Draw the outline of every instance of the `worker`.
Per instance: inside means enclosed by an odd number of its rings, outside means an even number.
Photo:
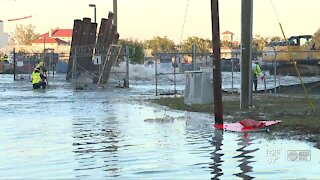
[[[8,59],[8,58],[7,54],[4,54],[3,59],[5,61],[9,60]]]
[[[0,61],[4,61],[4,57],[1,53],[0,56]]]
[[[253,81],[254,91],[257,91],[258,78],[261,76],[261,69],[259,65],[258,61],[256,61],[252,63],[252,73]]]
[[[31,82],[32,80],[33,89],[38,89],[40,88],[45,89],[46,87],[46,81],[45,83],[46,78],[43,74],[42,75],[38,69],[37,69],[33,71],[32,75],[32,79]]]
[[[0,53],[0,61],[7,61],[8,60],[8,56],[5,54],[2,56]]]
[[[34,69],[34,71],[37,70],[41,73],[39,74],[42,74],[48,71],[45,69],[45,63],[42,61],[40,61]]]

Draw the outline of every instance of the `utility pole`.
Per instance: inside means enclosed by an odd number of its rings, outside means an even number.
[[[252,105],[252,75],[251,71],[252,51],[252,30],[253,0],[242,0],[241,25],[241,81],[240,102],[240,108],[243,109],[248,109],[250,105],[251,107]]]
[[[117,20],[118,18],[117,13],[118,15],[117,10],[117,0],[113,0],[113,8],[114,20],[114,24],[117,28],[115,29],[119,29],[118,26]]]
[[[93,7],[94,9],[94,23],[96,23],[96,5],[94,4],[89,4],[89,7]]]
[[[213,81],[214,87],[214,108],[215,124],[223,124],[223,112],[222,99],[221,78],[221,64],[220,43],[220,38],[219,17],[219,5],[218,0],[211,0],[211,11],[212,31],[212,36],[214,64],[213,73],[214,77],[214,83]]]

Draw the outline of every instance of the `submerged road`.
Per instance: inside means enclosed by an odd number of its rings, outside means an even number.
[[[64,81],[65,75],[59,75],[51,79],[50,86],[46,91],[33,91],[29,81],[13,81],[12,75],[0,75],[0,179],[55,179],[86,178],[103,179],[107,178],[132,179],[208,179],[212,178],[231,179],[238,178],[281,179],[296,178],[319,179],[320,157],[320,150],[305,142],[281,140],[275,139],[272,133],[254,133],[245,136],[241,133],[234,133],[215,131],[212,126],[214,119],[211,115],[170,110],[164,107],[148,103],[144,99],[154,97],[154,91],[149,88],[150,84],[145,82],[133,82],[130,89],[111,88],[88,91],[75,91],[69,83]]]

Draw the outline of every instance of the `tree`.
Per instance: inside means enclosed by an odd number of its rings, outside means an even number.
[[[233,45],[231,41],[227,41],[225,40],[221,42],[221,47],[226,47],[233,48]]]
[[[259,35],[255,35],[252,40],[252,46],[256,51],[261,52],[266,45],[267,43],[267,39],[262,37]]]
[[[144,64],[144,54],[143,43],[138,41],[139,40],[132,40],[124,39],[120,39],[119,42],[123,47],[124,49],[127,46],[129,46],[129,58],[130,58],[132,63]]]
[[[144,43],[144,47],[152,50],[152,53],[151,53],[153,56],[158,54],[159,53],[163,53],[174,52],[176,51],[175,47],[175,43],[171,40],[166,37],[166,36],[162,38],[162,37],[157,36],[150,40],[146,40]]]
[[[283,39],[281,37],[277,36],[271,36],[273,37],[269,37],[270,41],[282,41]]]
[[[195,44],[196,46],[196,53],[207,53],[212,51],[212,44],[211,40],[207,39],[200,38],[195,36],[191,37],[188,37],[187,40],[184,40],[181,45],[181,51],[184,52],[192,52],[192,44]]]
[[[16,25],[15,31],[11,34],[10,39],[10,44],[27,45],[31,45],[32,41],[33,41],[39,38],[39,34],[35,32],[35,26],[34,26],[30,24],[24,26],[21,24],[17,24],[19,25]]]
[[[277,42],[282,41],[283,41],[285,40],[278,36],[270,36],[272,37],[267,37],[266,40],[266,45],[270,45],[271,42],[274,42],[279,41]]]

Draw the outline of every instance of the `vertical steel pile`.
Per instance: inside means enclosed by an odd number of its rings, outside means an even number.
[[[68,64],[66,79],[68,80],[70,79],[72,75],[73,61],[76,50],[75,47],[77,47],[79,44],[82,32],[81,26],[82,22],[81,20],[74,20],[73,32],[72,37],[71,43],[70,54]]]
[[[69,58],[67,74],[67,79],[68,81],[71,77],[73,66],[74,63],[76,66],[75,68],[77,71],[76,77],[80,71],[81,72],[95,71],[98,68],[93,65],[92,60],[93,51],[95,46],[96,40],[97,23],[91,23],[91,19],[89,18],[83,18],[83,21],[79,20],[75,20],[74,22],[74,26],[71,44],[70,56]],[[74,58],[75,50],[76,52],[76,63],[73,62]]]
[[[117,58],[117,56],[113,56],[112,53],[114,50],[109,48],[111,48],[110,44],[117,44],[119,39],[119,34],[116,33],[117,29],[116,26],[113,25],[114,15],[113,13],[109,12],[108,19],[103,19],[102,18],[97,41],[97,46],[96,53],[100,55],[101,55],[102,59],[103,68],[100,81],[103,83],[107,83],[111,69],[113,65]],[[107,53],[110,51],[111,55]]]
[[[91,64],[92,55],[95,43],[96,35],[97,24],[95,23],[91,23],[91,19],[89,18],[83,18],[83,21],[79,20],[75,20],[74,23],[73,33],[72,37],[71,48],[68,66],[67,75],[67,80],[70,79],[71,75],[71,71],[73,68],[73,64],[77,65],[76,66],[77,72],[86,71],[90,71],[94,69],[95,67]],[[77,51],[76,63],[73,62],[75,51]]]
[[[91,19],[89,18],[84,18],[83,20],[82,27],[83,31],[82,32],[82,36],[80,40],[80,47],[78,52],[79,58],[77,58],[77,71],[81,71],[86,72],[90,71],[94,71],[98,68],[92,63],[92,59],[93,51],[95,46],[96,40],[97,24],[95,23],[91,23]]]
[[[109,35],[110,37],[110,32],[112,27],[113,19],[113,13],[109,12],[108,19],[101,19],[101,22],[98,36],[97,41],[97,47],[96,51],[98,54],[105,55],[108,50],[110,44],[107,43],[107,39]],[[104,59],[103,57],[102,59]]]
[[[79,20],[75,20],[74,23],[70,54],[66,79],[68,80],[71,78],[72,70],[76,69],[77,72],[98,72],[99,66],[95,66],[92,62],[92,56],[95,49],[95,55],[100,55],[102,60],[102,64],[105,64],[106,59],[107,60],[105,69],[102,73],[102,77],[105,83],[106,83],[109,76],[110,70],[117,58],[112,56],[107,58],[110,45],[114,43],[117,44],[119,39],[119,34],[115,32],[117,32],[117,28],[113,24],[113,13],[109,12],[108,19],[102,18],[98,36],[96,38],[97,27],[97,23],[91,23],[91,18],[84,18],[83,21]],[[76,57],[73,57],[76,51]],[[72,68],[74,63],[76,67]],[[72,61],[76,59],[76,63]]]

